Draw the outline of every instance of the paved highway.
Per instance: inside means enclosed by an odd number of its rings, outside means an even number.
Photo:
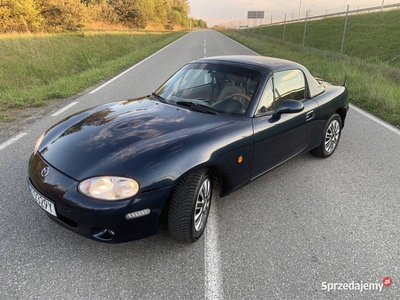
[[[150,93],[184,63],[205,56],[255,53],[213,30],[198,30],[185,36],[116,78],[77,98],[59,106],[8,139],[0,140],[0,204],[1,276],[0,299],[238,299],[398,299],[400,295],[400,236],[400,132],[352,106],[337,152],[330,158],[323,160],[307,154],[290,161],[229,196],[214,201],[206,234],[197,243],[188,245],[175,242],[163,227],[156,236],[124,244],[103,244],[84,238],[57,225],[47,218],[31,197],[26,184],[27,162],[37,137],[55,122],[77,111],[113,100],[130,98]],[[385,276],[393,278],[393,284],[378,291],[354,291],[358,284],[380,284]],[[65,112],[58,110],[70,104]]]

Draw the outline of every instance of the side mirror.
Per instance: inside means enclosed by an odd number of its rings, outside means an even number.
[[[282,103],[275,112],[274,111],[273,117],[280,117],[281,114],[286,113],[296,113],[300,112],[304,110],[304,105],[302,102],[294,100],[286,100],[282,102]]]

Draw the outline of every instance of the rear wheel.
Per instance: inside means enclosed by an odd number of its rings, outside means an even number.
[[[328,157],[332,155],[336,149],[340,139],[342,126],[342,122],[340,116],[336,113],[331,116],[328,122],[324,132],[324,137],[322,143],[316,148],[310,151],[312,154],[318,157],[324,158]]]
[[[210,210],[213,186],[212,182],[212,178],[207,169],[202,169],[193,172],[184,177],[175,188],[171,196],[168,215],[168,228],[171,235],[178,240],[188,242],[194,242],[203,234],[207,221]]]

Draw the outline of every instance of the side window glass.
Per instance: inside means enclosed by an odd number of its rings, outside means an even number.
[[[261,115],[266,113],[267,112],[274,110],[274,97],[273,90],[272,79],[269,79],[265,87],[261,97],[256,111],[256,115]]]
[[[297,70],[290,70],[286,71],[278,72],[274,74],[274,93],[276,101],[276,107],[278,107],[283,101],[288,99],[297,100],[301,101],[305,99],[305,82],[304,75],[301,70],[295,69]]]

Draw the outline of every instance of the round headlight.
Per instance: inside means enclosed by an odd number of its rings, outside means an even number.
[[[37,151],[44,136],[44,134],[42,134],[37,140],[34,147],[33,152],[35,155]]]
[[[110,201],[116,201],[126,199],[134,196],[138,193],[139,189],[139,185],[134,179],[121,177],[107,176],[103,176],[99,177],[95,177],[87,179],[81,182],[78,186],[78,191],[87,196],[96,199]]]

